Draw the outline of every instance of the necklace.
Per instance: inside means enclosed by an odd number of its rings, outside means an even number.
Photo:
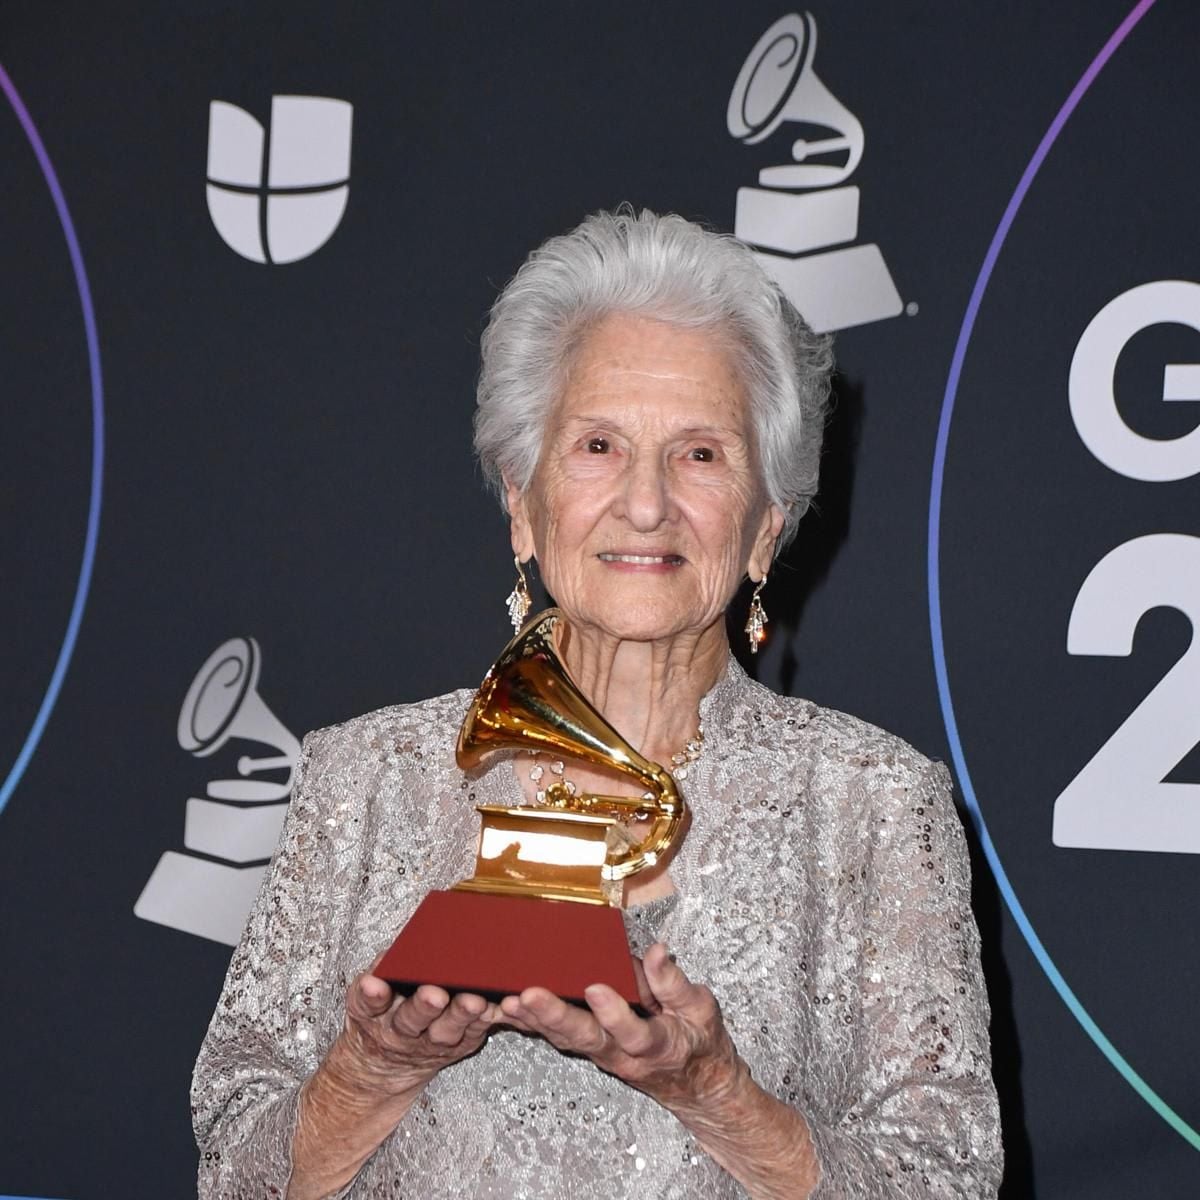
[[[704,746],[704,733],[702,724],[698,724],[695,735],[687,741],[681,750],[671,755],[671,774],[679,782],[686,780],[691,766],[701,757]],[[527,752],[536,760],[530,770],[529,777],[536,787],[536,800],[539,805],[546,802],[546,789],[541,786],[545,776],[545,764],[537,760],[539,756],[539,751],[531,750]],[[565,764],[560,758],[548,763],[550,772],[555,778],[550,784],[561,783],[570,796],[574,796],[578,790],[575,784],[565,777]]]
[[[698,723],[695,735],[689,739],[682,750],[671,756],[672,773],[676,779],[681,781],[687,778],[691,765],[699,759],[703,751],[704,745],[704,733],[702,724]]]

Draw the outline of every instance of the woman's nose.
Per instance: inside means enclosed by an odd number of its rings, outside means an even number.
[[[622,498],[625,518],[638,532],[649,532],[659,527],[669,516],[671,505],[668,479],[662,465],[651,456],[638,456],[630,465],[626,473]]]

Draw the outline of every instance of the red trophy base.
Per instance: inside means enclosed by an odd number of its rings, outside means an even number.
[[[403,991],[433,983],[450,992],[471,992],[493,999],[516,994],[531,986],[542,986],[566,1000],[584,1004],[584,988],[597,982],[609,985],[632,1006],[640,1006],[632,960],[620,910],[607,906],[456,890],[433,892],[427,895],[373,972]]]

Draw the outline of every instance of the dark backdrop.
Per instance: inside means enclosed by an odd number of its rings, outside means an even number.
[[[504,521],[482,488],[468,448],[478,339],[490,300],[534,244],[623,199],[733,228],[737,190],[789,156],[800,122],[748,147],[725,128],[730,89],[754,43],[788,8],[766,3],[424,5],[283,3],[116,6],[9,1],[0,12],[0,61],[10,88],[0,111],[1,554],[5,700],[0,712],[0,993],[3,1007],[0,1189],[34,1197],[185,1196],[194,1185],[186,1085],[231,949],[195,931],[262,862],[251,850],[220,854],[184,813],[246,813],[220,781],[287,787],[287,764],[238,775],[238,756],[286,754],[287,737],[246,714],[255,693],[293,735],[365,710],[475,682],[503,640],[511,568]],[[1194,64],[1200,11],[1186,0],[1132,1],[993,4],[842,2],[813,9],[820,45],[811,70],[865,129],[856,245],[877,244],[904,311],[838,332],[839,380],[819,503],[765,593],[774,637],[755,666],[763,681],[880,723],[955,766],[970,813],[1012,1197],[1194,1196],[1200,1177],[1200,1094],[1195,1087],[1200,754],[1168,763],[1135,737],[1114,753],[1145,786],[1108,767],[1087,786],[1086,814],[1113,790],[1125,821],[1112,848],[1053,844],[1054,801],[1189,647],[1200,582],[1194,561],[1200,455],[1174,479],[1149,482],[1103,464],[1082,441],[1068,406],[1068,373],[1080,335],[1103,306],[1140,283],[1197,279]],[[222,99],[266,124],[273,94],[337,98],[353,105],[348,205],[326,244],[288,265],[248,261],[223,241],[205,205],[210,102]],[[1085,576],[1114,547],[1163,532],[1181,535],[1154,558],[1153,596],[1130,657],[1068,655],[1067,622]],[[1161,443],[1195,428],[1196,404],[1163,401],[1164,364],[1200,400],[1196,306],[1131,337],[1117,367],[1117,406],[1126,425]],[[176,720],[193,679],[219,645],[253,637],[260,673],[238,708],[234,677],[256,654],[237,642],[202,703],[237,709],[223,743],[210,706],[201,757],[180,743]],[[1183,805],[1171,845],[1145,851],[1127,846],[1165,776]],[[1146,702],[1193,747],[1200,679],[1190,657],[1177,668],[1193,704]],[[1086,85],[1004,229],[995,233],[1039,144],[1080,80]],[[90,368],[87,323],[94,317],[102,389]],[[142,895],[158,864],[167,891]],[[311,188],[340,182],[312,167]],[[69,252],[76,237],[89,291]]]

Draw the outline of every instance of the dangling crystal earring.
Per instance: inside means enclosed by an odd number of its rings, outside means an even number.
[[[760,599],[760,594],[767,580],[765,574],[754,589],[750,604],[748,618],[744,631],[748,635],[751,654],[757,654],[760,644],[764,642],[766,636],[765,627],[769,619]]]
[[[524,624],[532,605],[532,601],[527,581],[519,556],[514,556],[514,562],[518,575],[517,581],[506,601],[509,617],[515,633],[519,631]]]

